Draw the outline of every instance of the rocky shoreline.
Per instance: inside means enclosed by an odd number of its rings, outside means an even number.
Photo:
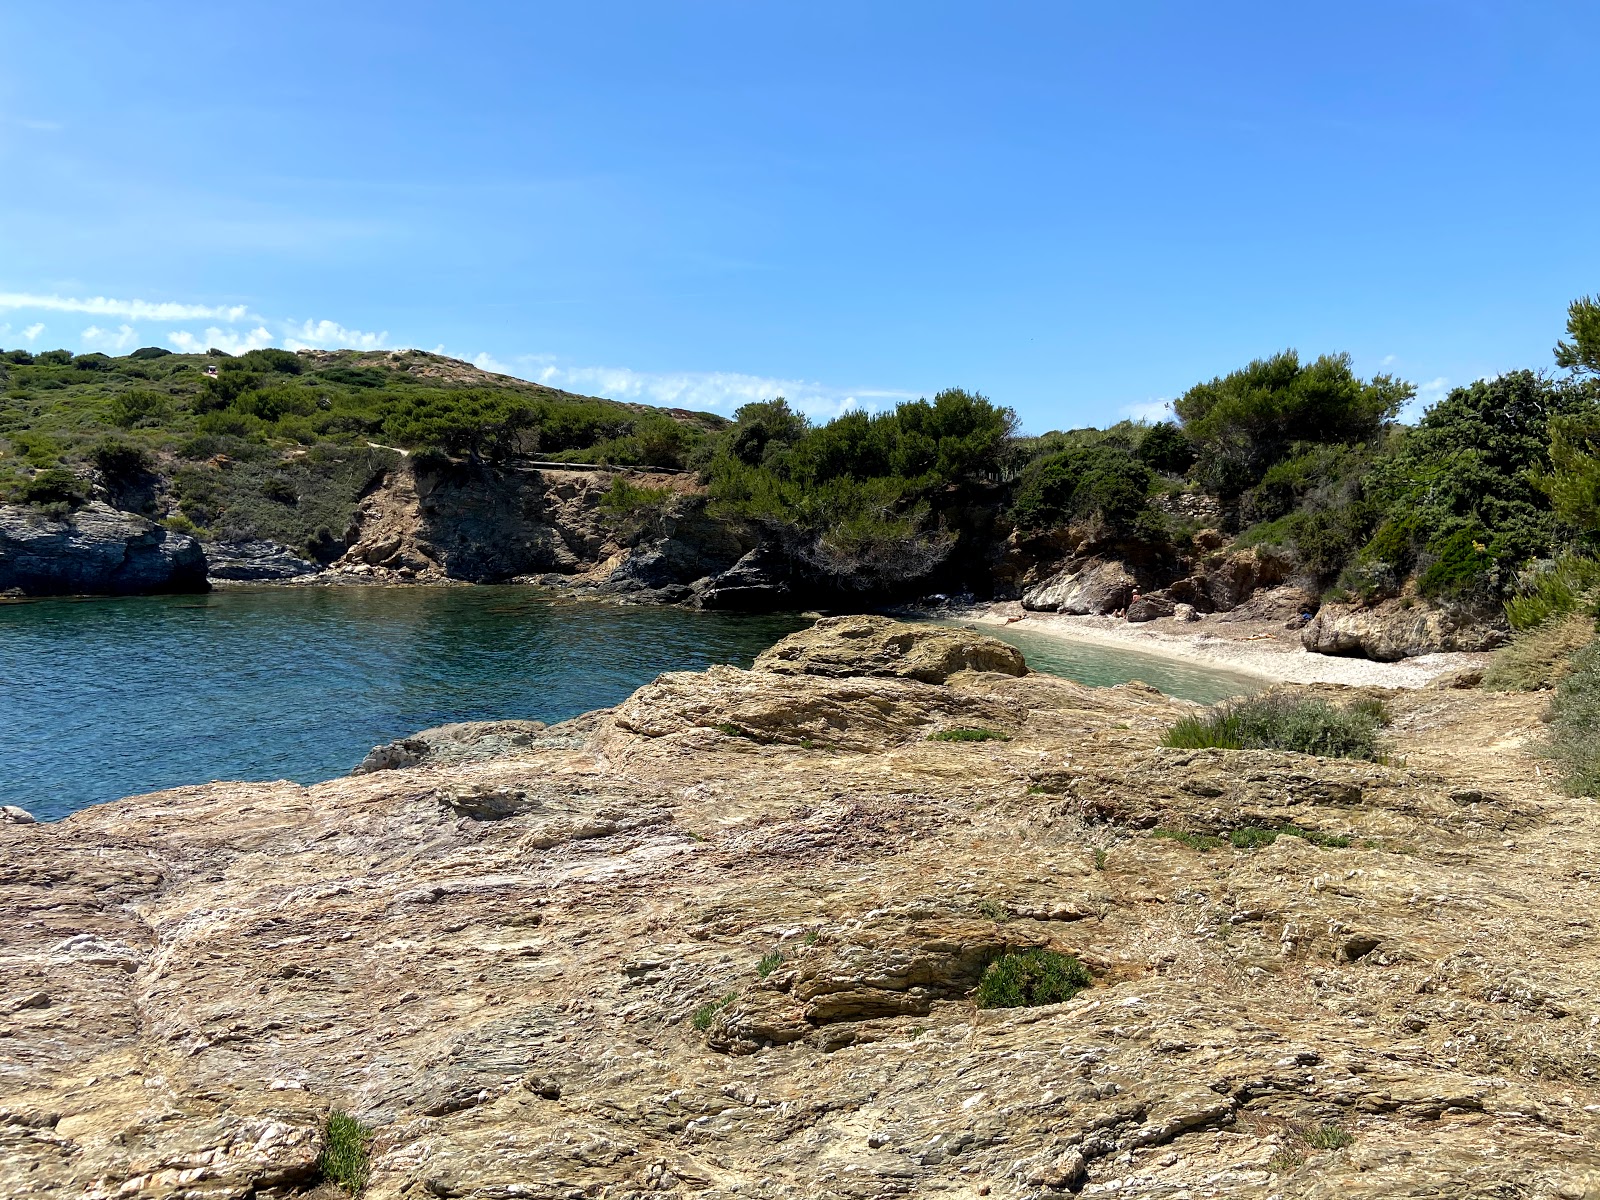
[[[1393,716],[1387,765],[1268,751],[1165,751],[1159,733],[1193,707],[1136,684],[1099,690],[1028,672],[1012,648],[962,630],[854,617],[827,620],[764,653],[751,669],[665,674],[617,707],[547,728],[520,721],[430,731],[350,777],[317,785],[213,783],[105,804],[52,824],[0,823],[0,918],[6,924],[0,1194],[272,1200],[340,1194],[317,1169],[330,1110],[371,1127],[369,1198],[697,1195],[711,1200],[819,1196],[1600,1196],[1600,1095],[1593,1042],[1600,809],[1558,793],[1538,764],[1540,698],[1456,690],[1316,691],[1335,699],[1382,696]],[[1091,987],[1066,1003],[984,1010],[970,998],[987,963],[1031,948],[1073,954],[1090,970]]]

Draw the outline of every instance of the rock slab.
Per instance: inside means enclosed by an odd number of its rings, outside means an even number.
[[[31,596],[64,595],[119,595],[208,590],[205,552],[194,538],[168,530],[143,517],[95,501],[60,517],[24,506],[0,506],[0,591]]]

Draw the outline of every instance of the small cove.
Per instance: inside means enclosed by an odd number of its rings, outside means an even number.
[[[617,703],[663,670],[699,670],[716,662],[746,667],[759,652],[810,621],[793,614],[741,615],[578,602],[522,587],[398,588],[229,588],[204,595],[0,603],[0,804],[17,804],[45,820],[121,796],[217,779],[318,781],[345,773],[373,746],[431,726],[459,721],[516,718],[556,721]],[[1098,685],[1139,678],[1187,699],[1214,700],[1246,689],[1240,678],[1126,651],[1033,639],[1022,648],[1035,668]]]

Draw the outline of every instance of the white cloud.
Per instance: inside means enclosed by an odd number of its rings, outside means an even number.
[[[1138,421],[1155,422],[1174,420],[1174,416],[1171,399],[1158,399],[1126,405],[1122,411],[1124,416]]]
[[[918,397],[918,392],[875,389],[843,389],[812,381],[727,372],[645,372],[622,367],[558,366],[549,355],[520,356],[512,367],[482,353],[472,361],[482,369],[508,374],[570,391],[660,406],[729,413],[746,403],[784,396],[794,407],[814,417],[831,417],[853,408],[878,409]]]
[[[1418,386],[1415,397],[1402,407],[1397,419],[1403,424],[1414,424],[1433,405],[1443,398],[1451,388],[1450,379],[1443,377],[1438,377]]]
[[[183,353],[202,353],[211,348],[217,348],[231,354],[240,354],[250,350],[273,346],[277,340],[264,325],[240,334],[237,330],[209,327],[198,337],[190,331],[182,330],[168,332],[168,342]]]
[[[83,344],[111,353],[120,353],[132,347],[137,339],[137,332],[131,325],[122,324],[114,331],[102,329],[94,325],[85,328],[80,335]]]
[[[308,319],[286,336],[283,342],[284,348],[297,351],[303,349],[344,349],[373,350],[386,348],[388,340],[388,332],[371,333],[345,327],[329,320],[313,321]]]
[[[31,343],[37,339],[46,330],[46,326],[42,323],[35,323],[25,327],[22,331],[22,336]]]
[[[26,293],[0,293],[0,310],[33,310],[76,313],[139,320],[176,321],[205,319],[219,319],[232,323],[247,319],[261,320],[252,316],[246,306],[212,306],[138,300],[122,300],[103,297],[76,298]]]

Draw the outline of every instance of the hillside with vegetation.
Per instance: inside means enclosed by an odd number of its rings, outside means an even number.
[[[1452,390],[1409,426],[1398,421],[1415,388],[1388,375],[1360,378],[1347,355],[1276,354],[1190,388],[1174,401],[1175,421],[1020,436],[1014,413],[977,393],[954,389],[877,414],[856,411],[816,424],[778,398],[741,407],[733,419],[576,396],[417,351],[370,353],[266,350],[196,356],[149,348],[126,355],[0,352],[0,492],[11,502],[61,514],[95,496],[206,539],[268,538],[325,563],[344,550],[359,503],[408,456],[412,472],[479,478],[538,461],[682,472],[704,518],[737,526],[800,582],[793,600],[873,603],[941,590],[1003,597],[1086,560],[1124,562],[1142,587],[1164,587],[1220,549],[1272,559],[1316,603],[1438,605],[1496,620],[1544,561],[1591,551],[1600,522],[1600,340],[1594,300],[1574,301],[1554,371],[1519,370]],[[603,508],[636,541],[686,504],[685,490],[654,487],[618,475]]]

